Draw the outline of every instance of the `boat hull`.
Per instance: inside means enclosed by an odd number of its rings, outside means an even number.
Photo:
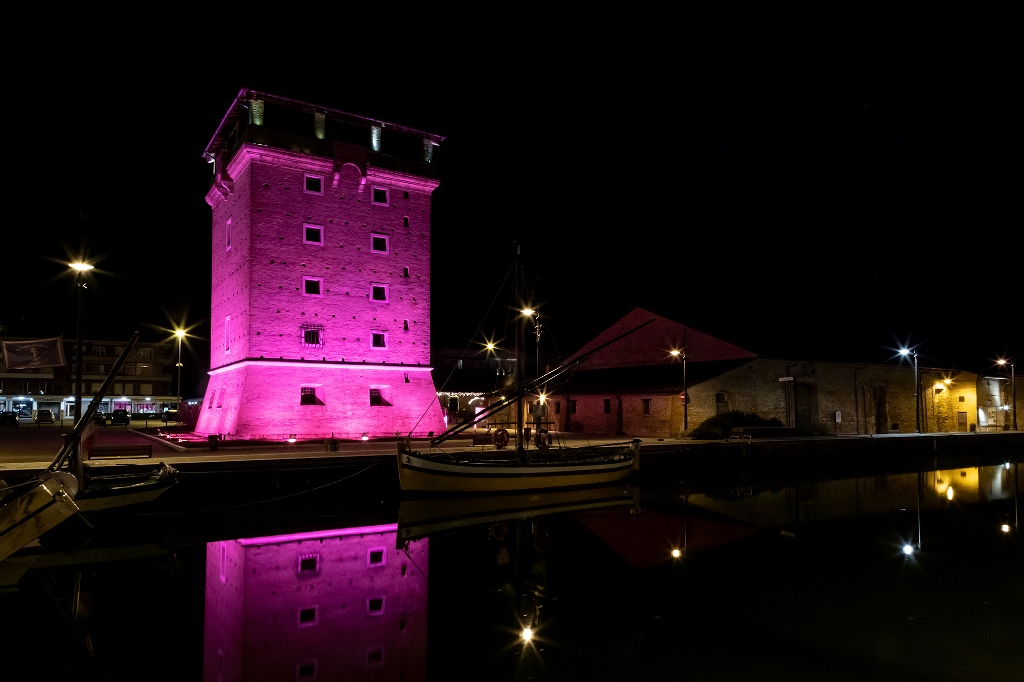
[[[627,478],[634,466],[636,455],[633,449],[624,449],[620,453],[589,462],[550,462],[523,464],[491,461],[447,462],[425,457],[409,451],[399,453],[399,477],[402,491],[459,493],[527,491],[608,484]]]

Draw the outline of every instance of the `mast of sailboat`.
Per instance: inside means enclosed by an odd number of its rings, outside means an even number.
[[[526,456],[523,440],[524,436],[522,400],[523,396],[522,385],[522,373],[524,364],[521,355],[520,337],[523,332],[523,323],[519,318],[522,314],[520,307],[516,310],[515,341],[515,355],[516,359],[515,378],[516,400],[516,455],[518,461],[525,462]],[[517,243],[516,248],[514,299],[517,306],[521,306],[520,294],[521,265],[520,260],[521,248]]]

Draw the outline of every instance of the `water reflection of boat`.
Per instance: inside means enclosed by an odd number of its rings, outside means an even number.
[[[497,495],[410,499],[403,500],[400,507],[397,540],[399,544],[426,536],[432,533],[468,526],[521,520],[543,515],[620,506],[638,506],[638,489],[627,484],[590,488]]]

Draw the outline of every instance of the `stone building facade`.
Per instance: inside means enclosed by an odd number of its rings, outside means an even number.
[[[736,410],[779,419],[784,425],[819,434],[889,434],[893,433],[999,431],[1013,427],[1010,406],[1013,394],[1008,376],[986,376],[949,368],[919,367],[920,415],[915,419],[914,367],[907,362],[887,365],[764,358],[638,308],[582,349],[580,353],[649,318],[655,322],[592,358],[565,384],[544,398],[549,429],[650,438],[676,438],[684,435],[706,419],[718,413]]]
[[[206,199],[212,210],[211,377],[196,428],[197,433],[242,438],[423,435],[444,429],[430,368],[430,212],[432,191],[438,186],[433,154],[441,136],[245,89],[236,98],[205,152],[215,169]]]

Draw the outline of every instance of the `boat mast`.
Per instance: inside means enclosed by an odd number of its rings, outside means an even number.
[[[524,364],[521,355],[520,337],[523,333],[523,323],[520,319],[522,314],[521,308],[516,310],[515,345],[516,367],[515,371],[516,408],[516,453],[518,462],[526,462],[526,455],[524,445],[523,414],[522,373]],[[520,245],[516,244],[515,280],[515,301],[517,306],[521,306],[520,291],[521,266],[520,259]]]

